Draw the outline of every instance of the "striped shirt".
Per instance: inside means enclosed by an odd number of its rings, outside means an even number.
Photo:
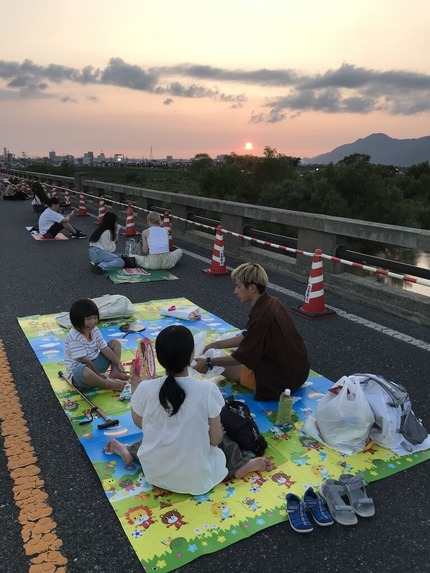
[[[89,340],[82,334],[73,327],[70,330],[67,335],[65,345],[65,352],[64,361],[66,369],[69,374],[73,374],[76,367],[80,362],[80,359],[86,357],[92,361],[97,358],[101,350],[107,347],[107,344],[97,326],[95,326],[91,333],[91,340]]]

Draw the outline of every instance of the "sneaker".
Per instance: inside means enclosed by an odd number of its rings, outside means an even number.
[[[84,234],[79,231],[75,231],[77,232],[73,234],[71,234],[71,239],[86,239],[87,237],[88,236]]]
[[[92,268],[92,272],[95,274],[99,275],[103,275],[103,269],[98,265],[93,265]]]
[[[305,504],[297,495],[289,493],[286,497],[286,503],[290,524],[293,530],[300,533],[305,533],[312,532],[313,528],[312,524],[306,514],[306,508]]]
[[[126,400],[130,400],[132,395],[131,389],[131,385],[130,383],[126,383],[124,387],[124,388],[120,394],[119,400],[121,401]]]
[[[310,513],[317,524],[321,526],[326,526],[331,525],[335,522],[327,507],[324,500],[314,491],[312,487],[309,487],[306,491],[304,495],[304,501],[306,508]]]

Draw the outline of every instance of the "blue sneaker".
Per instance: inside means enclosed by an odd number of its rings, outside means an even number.
[[[286,497],[286,503],[290,524],[294,531],[301,533],[305,533],[312,532],[313,528],[312,524],[306,514],[306,508],[305,504],[297,495],[289,493]]]
[[[331,525],[335,522],[327,507],[324,500],[315,492],[312,487],[309,487],[304,495],[304,504],[311,514],[316,523],[321,526],[326,526]]]

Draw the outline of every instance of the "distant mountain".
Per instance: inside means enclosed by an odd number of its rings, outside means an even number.
[[[312,158],[302,158],[302,164],[321,164],[336,163],[347,156],[357,153],[370,155],[372,163],[402,166],[408,166],[420,163],[426,161],[430,161],[430,135],[416,139],[394,139],[382,133],[376,133],[364,138],[359,139],[353,143],[342,145],[327,153],[322,154]]]

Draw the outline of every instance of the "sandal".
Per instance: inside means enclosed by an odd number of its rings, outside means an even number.
[[[312,487],[309,487],[306,491],[304,495],[304,501],[306,508],[310,513],[316,523],[321,526],[325,526],[332,525],[334,522],[333,518],[328,510],[326,505],[323,499],[314,491]]]
[[[368,497],[366,491],[362,472],[355,475],[347,474],[340,475],[339,479],[340,483],[346,488],[346,494],[349,500],[349,501],[357,515],[361,517],[372,517],[375,513],[375,509],[373,499]]]
[[[333,479],[326,479],[320,487],[320,493],[326,501],[330,512],[336,522],[342,525],[355,525],[358,521],[357,516],[352,506],[346,504],[342,498],[342,497],[347,495],[346,487],[338,481]]]
[[[312,524],[306,514],[306,507],[304,502],[295,494],[289,493],[286,497],[286,503],[288,515],[291,527],[295,531],[301,533],[305,533],[312,532],[313,528]]]

